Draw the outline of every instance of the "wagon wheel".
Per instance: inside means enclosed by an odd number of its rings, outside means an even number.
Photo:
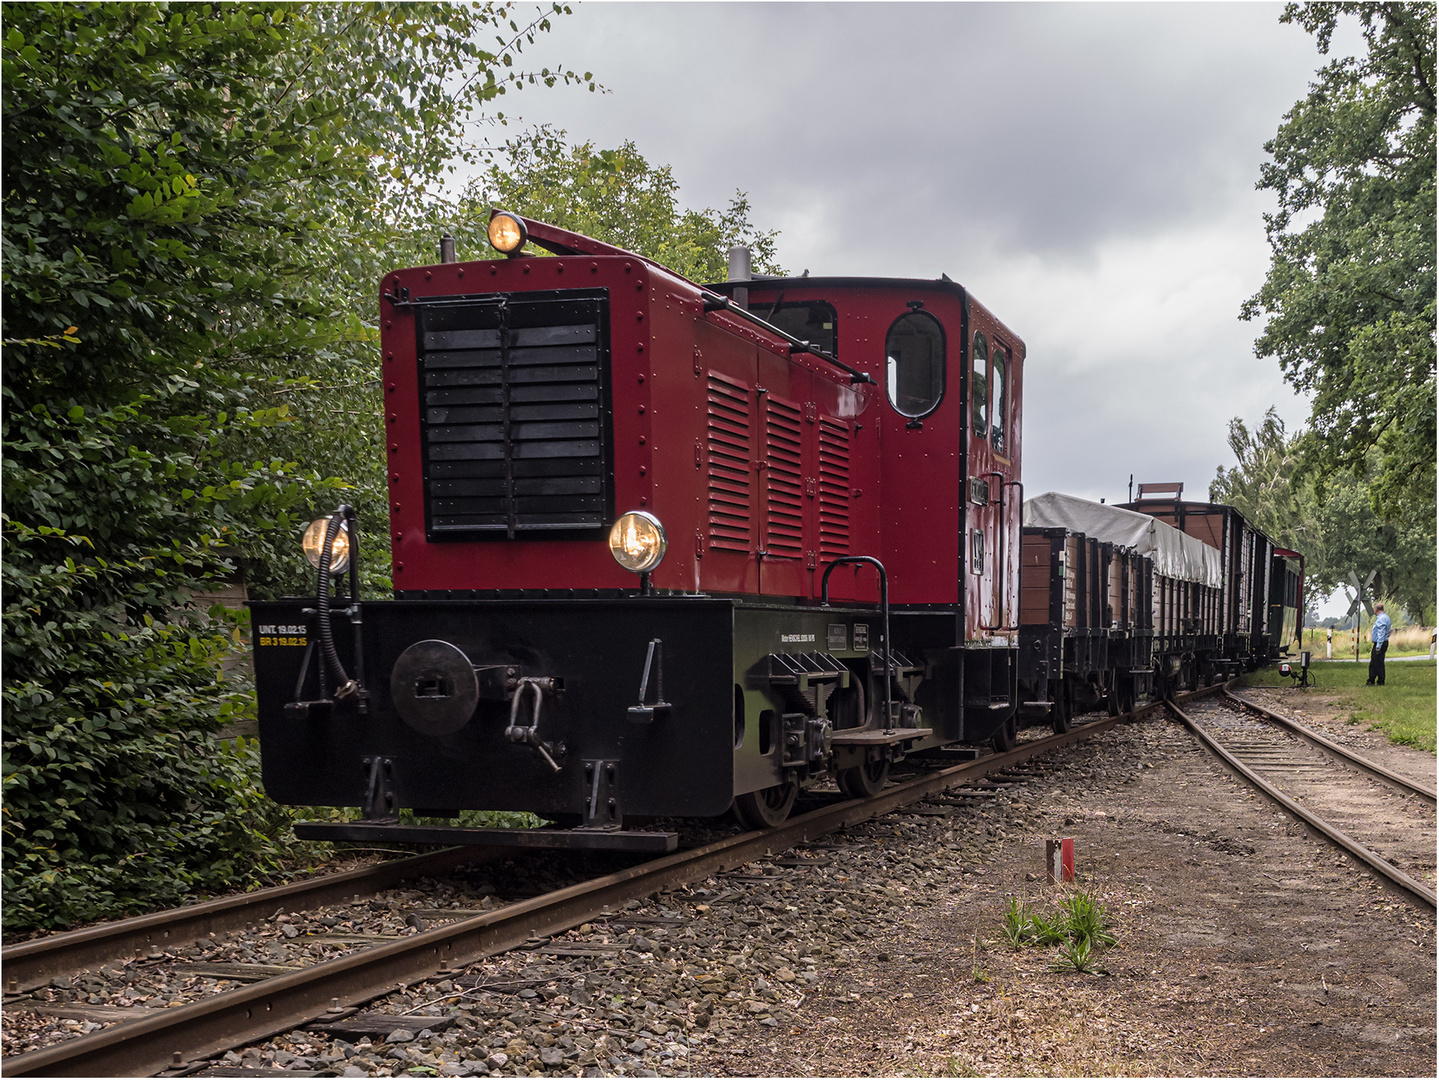
[[[1128,713],[1133,711],[1135,707],[1135,680],[1132,675],[1120,676],[1119,685],[1119,705],[1121,712]]]
[[[1198,660],[1192,657],[1184,663],[1181,676],[1183,689],[1194,691],[1199,685]]]
[[[1063,734],[1071,730],[1073,713],[1073,697],[1068,680],[1062,680],[1056,685],[1055,698],[1050,708],[1050,719],[1052,728],[1056,734]]]
[[[733,811],[741,826],[750,829],[762,829],[775,827],[787,818],[797,798],[798,784],[792,780],[767,788],[734,796]]]
[[[1119,698],[1117,677],[1111,676],[1110,684],[1105,699],[1106,707],[1110,717],[1117,717],[1124,711],[1120,702]]]
[[[991,743],[996,753],[1005,753],[1014,749],[1017,743],[1018,726],[1016,717],[1011,716],[996,730],[991,739]]]
[[[877,794],[883,787],[889,774],[890,762],[886,757],[875,760],[867,761],[862,765],[841,770],[836,775],[836,782],[842,794],[851,799],[865,798]]]

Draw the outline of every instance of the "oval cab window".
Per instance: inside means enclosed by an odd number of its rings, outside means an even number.
[[[887,376],[886,382],[889,401],[896,411],[907,417],[916,418],[927,415],[937,407],[943,395],[945,378],[944,361],[945,350],[943,329],[937,319],[923,312],[915,311],[901,316],[893,323],[886,338]]]

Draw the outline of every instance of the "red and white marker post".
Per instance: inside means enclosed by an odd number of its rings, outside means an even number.
[[[1072,838],[1058,838],[1046,840],[1046,860],[1049,883],[1068,883],[1074,881],[1074,847]]]

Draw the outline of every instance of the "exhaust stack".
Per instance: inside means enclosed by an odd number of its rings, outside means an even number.
[[[752,280],[751,265],[751,252],[747,246],[737,245],[730,249],[728,259],[728,273],[727,280],[731,282]],[[732,296],[733,301],[739,308],[748,309],[748,288],[740,287],[733,290]]]

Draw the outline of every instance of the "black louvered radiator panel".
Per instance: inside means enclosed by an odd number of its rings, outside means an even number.
[[[430,539],[602,532],[612,515],[612,475],[607,296],[602,292],[559,292],[427,304],[418,310],[418,357],[422,410],[421,433],[428,532]]]

